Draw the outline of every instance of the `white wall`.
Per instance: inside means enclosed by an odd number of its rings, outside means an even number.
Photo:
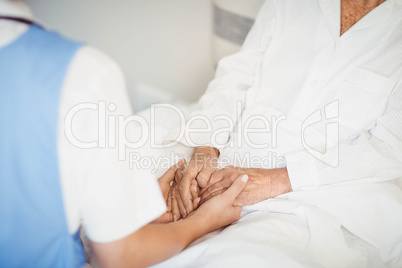
[[[213,76],[213,65],[211,57],[211,31],[212,25],[211,0],[84,0],[25,0],[37,17],[47,25],[69,37],[89,43],[103,50],[118,62],[124,71],[132,101],[136,83],[147,84],[167,91],[185,100],[194,101],[204,92],[208,83]]]

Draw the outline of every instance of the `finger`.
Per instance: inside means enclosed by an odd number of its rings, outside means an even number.
[[[195,211],[198,207],[200,203],[201,199],[202,198],[198,197],[197,198],[193,200],[193,205]]]
[[[187,169],[187,167],[188,165],[184,163],[183,165],[178,168],[175,174],[175,182],[180,183],[181,183],[182,179],[184,174]]]
[[[181,216],[178,205],[177,201],[175,197],[174,193],[172,193],[172,217],[174,222],[180,219],[181,217]]]
[[[222,170],[215,170],[211,175],[211,177],[208,183],[207,187],[203,188],[200,189],[200,193],[199,194],[200,196],[211,187],[217,183],[218,182],[222,180],[224,176],[224,172],[223,174]]]
[[[226,169],[218,169],[220,170],[215,170],[212,174],[210,179],[206,188],[202,188],[199,195],[201,196],[204,192],[208,190],[209,187],[216,186],[217,183],[223,181],[225,177],[227,174]]]
[[[176,164],[170,167],[162,176],[159,180],[159,181],[164,182],[170,183],[171,182],[174,180],[175,174],[178,168],[182,166],[185,162],[185,160],[184,158],[181,160]]]
[[[168,196],[166,201],[167,203],[167,212],[171,212],[172,210],[172,188],[171,188],[168,193]]]
[[[181,216],[181,217],[186,218],[188,214],[180,198],[176,198],[176,199],[178,206]]]
[[[200,171],[201,172],[197,175],[197,179],[198,185],[202,188],[208,187],[207,186],[210,180],[212,174],[214,173],[215,169],[211,168],[205,168]]]
[[[246,175],[242,175],[238,177],[233,183],[223,194],[224,198],[228,198],[231,202],[234,202],[236,198],[242,191],[246,185],[248,180],[248,176]]]
[[[196,178],[197,174],[198,171],[194,169],[194,164],[190,164],[184,174],[181,182],[179,187],[180,195],[181,200],[187,211],[187,214],[193,211],[192,198],[190,190],[190,184],[192,180]]]
[[[176,187],[175,190],[175,197],[178,207],[181,217],[185,218],[188,214],[182,201],[181,200],[180,193],[178,189]]]
[[[223,169],[219,170],[215,170],[211,175],[211,177],[209,181],[209,185],[211,185],[217,183],[217,182],[222,180],[225,174],[226,169]]]
[[[240,198],[242,194],[241,192],[238,197],[237,197],[233,203],[234,206],[241,206],[239,207],[245,206],[250,204],[246,204],[242,198]]]
[[[225,190],[230,186],[230,184],[225,184],[225,182],[224,181],[220,181],[212,185],[207,188],[206,189],[200,196],[202,200],[208,198],[216,192],[218,191]],[[226,185],[226,187],[224,186]]]
[[[218,167],[218,158],[216,157],[209,157],[205,159],[205,160],[202,168],[197,176],[197,181],[200,183],[198,183],[201,188],[205,188],[210,180],[211,176]]]
[[[196,180],[193,180],[193,181],[190,186],[190,190],[192,197],[193,202],[194,200],[194,199],[198,198],[198,185]]]

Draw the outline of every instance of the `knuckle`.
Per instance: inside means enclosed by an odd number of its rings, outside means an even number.
[[[198,181],[207,181],[209,177],[208,176],[208,175],[204,173],[200,173],[199,175],[198,173],[197,180]]]
[[[189,188],[187,184],[181,183],[178,187],[180,192],[183,192],[189,190]]]
[[[195,177],[197,174],[198,172],[199,171],[194,168],[190,168],[184,171],[182,177],[183,175],[183,179],[188,178]]]

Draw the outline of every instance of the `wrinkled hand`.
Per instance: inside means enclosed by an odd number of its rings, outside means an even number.
[[[201,201],[201,205],[208,200],[213,197],[220,194],[228,189],[235,179],[241,174],[247,174],[249,177],[249,181],[247,185],[235,200],[234,205],[243,206],[255,204],[264,200],[278,196],[278,195],[292,191],[286,168],[276,169],[261,169],[253,168],[247,169],[230,166],[216,171],[212,175],[208,186],[200,191]]]
[[[170,197],[172,188],[170,183],[174,180],[177,170],[181,168],[185,163],[185,159],[183,159],[168,169],[160,179],[159,177],[158,183],[165,201],[167,204],[167,211],[161,216],[152,222],[155,223],[167,223],[172,222],[174,218],[172,214],[172,198]]]
[[[187,217],[189,213],[188,214],[186,210],[180,197],[180,186],[183,179],[184,173],[187,167],[187,163],[178,168],[175,174],[175,178],[171,190],[170,188],[169,197],[170,201],[172,210],[173,220],[174,221]],[[193,208],[196,209],[198,206],[200,201],[200,197],[198,196],[199,192],[199,188],[195,178],[190,182],[190,192],[193,204]]]
[[[197,147],[194,152],[190,161],[184,168],[177,171],[174,184],[175,184],[172,197],[173,203],[177,203],[177,207],[182,217],[184,218],[194,210],[198,205],[197,200],[199,187],[203,188],[207,186],[212,174],[217,168],[219,153],[217,149],[210,147]],[[177,216],[177,212],[173,205],[173,214]]]

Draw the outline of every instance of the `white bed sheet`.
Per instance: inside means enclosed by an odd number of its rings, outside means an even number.
[[[402,192],[400,188],[391,182],[376,183],[337,186],[287,194],[277,198],[269,200],[244,208],[242,217],[238,222],[224,229],[209,234],[196,241],[183,252],[171,259],[154,267],[166,267],[337,267],[402,267]]]

